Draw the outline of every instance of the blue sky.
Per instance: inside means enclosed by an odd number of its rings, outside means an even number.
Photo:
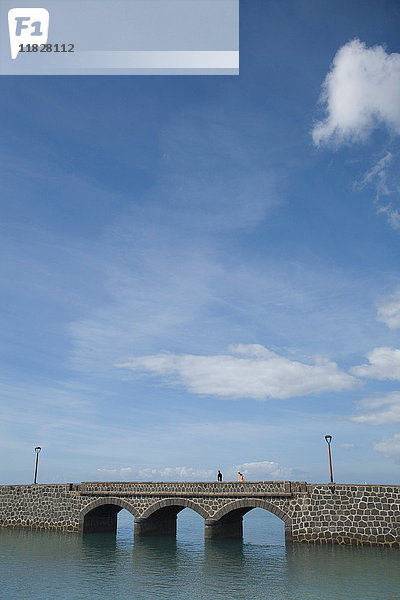
[[[1,376],[1,483],[31,482],[35,445],[41,445],[40,481],[214,479],[218,467],[229,480],[241,469],[247,479],[295,479],[317,482],[329,479],[325,433],[332,434],[335,480],[346,482],[397,482],[400,465],[400,80],[399,5],[395,2],[241,2],[240,76],[66,77],[2,77],[1,82]]]

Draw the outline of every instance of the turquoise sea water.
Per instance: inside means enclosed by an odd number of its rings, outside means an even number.
[[[50,600],[127,600],[172,599],[217,600],[221,599],[278,600],[400,600],[400,551],[390,549],[292,545],[285,548],[283,536],[283,523],[273,515],[259,509],[250,512],[244,519],[244,541],[227,540],[203,542],[203,519],[187,508],[178,516],[178,535],[176,540],[164,538],[144,538],[133,541],[133,519],[125,510],[120,513],[117,536],[106,534],[91,534],[85,535],[33,532],[21,530],[0,530],[0,597],[5,599]]]

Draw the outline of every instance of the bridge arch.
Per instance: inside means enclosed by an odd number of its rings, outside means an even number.
[[[291,526],[291,518],[279,508],[270,502],[265,500],[257,499],[253,499],[246,499],[233,501],[227,504],[211,517],[214,520],[218,520],[232,512],[237,510],[244,509],[243,514],[254,508],[262,508],[274,514],[287,524]]]
[[[117,497],[103,497],[92,501],[81,510],[79,517],[79,530],[83,532],[97,532],[104,531],[115,532],[117,525],[117,515],[120,510],[125,509],[129,512],[136,518],[138,515],[138,510],[129,503],[122,499]]]
[[[190,508],[199,514],[205,519],[210,518],[209,514],[198,504],[186,498],[168,498],[159,501],[153,504],[146,510],[142,516],[144,518],[150,517],[155,513],[160,510],[169,507],[181,507],[181,511],[185,508]]]
[[[186,508],[192,509],[205,519],[209,518],[208,513],[197,503],[187,498],[177,498],[165,498],[154,503],[146,510],[140,518],[135,518],[135,535],[143,536],[154,535],[168,535],[172,536],[176,535],[177,514]]]
[[[292,542],[292,520],[285,512],[267,500],[252,498],[247,499],[237,500],[228,503],[213,515],[212,519],[206,519],[205,524],[205,535],[206,539],[229,537],[236,537],[241,538],[243,535],[243,517],[246,513],[255,508],[262,508],[274,514],[284,522],[285,530],[285,542]]]

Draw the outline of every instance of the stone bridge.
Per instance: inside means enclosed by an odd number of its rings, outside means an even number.
[[[116,532],[117,513],[124,508],[135,517],[134,533],[140,536],[163,535],[175,535],[177,514],[185,508],[192,509],[204,518],[206,538],[242,537],[242,517],[253,508],[262,508],[278,516],[284,523],[286,542],[329,543],[400,547],[400,486],[329,484],[307,484],[303,482],[278,481],[264,482],[177,482],[173,483],[149,482],[86,482],[74,484],[6,485],[0,486],[0,526],[58,530],[76,532]]]

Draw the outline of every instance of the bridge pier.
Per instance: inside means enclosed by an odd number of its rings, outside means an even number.
[[[289,519],[285,521],[285,545],[293,543],[293,538],[292,523],[291,519]]]
[[[234,538],[243,539],[243,512],[233,511],[233,514],[229,514],[218,520],[212,519],[205,519],[205,539],[215,539]]]
[[[159,510],[147,518],[135,517],[134,534],[136,536],[168,536],[175,537],[177,530],[177,515],[184,507],[171,506]]]

